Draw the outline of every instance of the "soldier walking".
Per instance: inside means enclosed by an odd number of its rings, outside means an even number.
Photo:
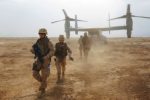
[[[42,95],[43,94],[45,93],[45,90],[47,86],[47,79],[49,75],[50,71],[50,67],[51,57],[53,56],[54,52],[53,44],[52,43],[48,38],[46,35],[47,35],[47,30],[45,28],[41,28],[39,31],[39,38],[35,44],[33,46],[31,50],[32,53],[34,53],[36,58],[37,58],[33,65],[33,77],[39,82],[40,82],[39,92],[40,90]],[[40,73],[41,71],[41,75]]]
[[[73,59],[71,56],[72,52],[70,48],[68,47],[67,43],[64,42],[65,38],[64,39],[64,35],[60,35],[59,38],[59,42],[55,44],[55,54],[54,54],[56,57],[55,62],[57,70],[57,82],[58,84],[61,80],[61,78],[63,82],[63,80],[65,75],[66,63],[66,56],[69,55],[69,57],[72,61]]]
[[[82,58],[83,46],[83,41],[82,43],[83,36],[81,35],[78,41],[79,45],[80,57],[81,58]]]
[[[87,61],[88,55],[91,48],[91,41],[86,32],[85,32],[82,40],[83,46],[83,51],[86,62]]]

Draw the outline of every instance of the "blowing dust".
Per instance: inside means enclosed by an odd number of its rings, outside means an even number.
[[[98,43],[94,44],[91,49],[89,53],[88,59],[89,60],[85,61],[83,56],[82,59],[79,54],[79,47],[77,39],[73,38],[70,40],[66,40],[66,41],[72,50],[73,54],[71,55],[74,57],[74,61],[67,60],[66,72],[65,79],[64,83],[60,84],[56,84],[57,77],[56,74],[56,69],[55,65],[54,58],[52,58],[51,72],[48,82],[48,88],[45,97],[42,98],[45,100],[111,100],[117,100],[115,99],[122,100],[150,100],[150,67],[149,69],[150,64],[149,59],[150,61],[150,56],[149,52],[150,48],[150,38],[142,38],[122,39],[124,38],[108,39],[108,44]],[[25,39],[1,39],[0,42],[0,80],[1,78],[0,87],[0,100],[40,100],[38,97],[38,89],[37,91],[39,85],[37,81],[33,79],[32,74],[32,64],[34,60],[34,57],[29,51],[32,45],[36,40],[31,38]],[[55,45],[57,39],[52,38],[51,40]]]

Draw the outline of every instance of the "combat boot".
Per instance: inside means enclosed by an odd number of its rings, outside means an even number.
[[[62,79],[63,81],[65,77],[65,73],[63,72],[62,72]]]
[[[40,95],[37,97],[42,98],[44,95],[45,97],[45,88],[40,88],[39,91],[40,91]]]
[[[45,94],[45,89],[43,89],[45,88],[41,89],[41,94]]]
[[[58,74],[57,79],[57,83],[61,82],[60,81],[60,74]]]

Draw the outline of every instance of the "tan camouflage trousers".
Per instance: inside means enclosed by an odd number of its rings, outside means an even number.
[[[59,80],[62,74],[62,78],[64,78],[65,71],[66,67],[66,58],[62,59],[56,58],[56,62],[55,63],[57,71],[58,78]]]
[[[43,65],[39,63],[37,64],[39,68],[40,67],[42,68],[40,69],[42,70],[38,71],[33,70],[33,76],[36,80],[40,82],[40,85],[39,90],[45,89],[43,90],[45,90],[47,86],[47,79],[50,73],[50,64],[48,63],[44,63]]]
[[[90,49],[86,48],[83,48],[84,57],[87,62],[88,56]]]
[[[82,57],[83,47],[81,46],[79,46],[80,56],[81,59]]]

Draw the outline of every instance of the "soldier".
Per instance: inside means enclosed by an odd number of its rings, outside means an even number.
[[[83,36],[81,35],[78,41],[79,45],[80,57],[81,58],[82,58],[83,46],[83,41],[82,43]]]
[[[40,82],[39,92],[40,90],[42,95],[43,94],[45,93],[45,90],[47,86],[47,79],[49,75],[50,71],[50,65],[51,57],[53,56],[54,52],[54,50],[53,45],[51,41],[50,42],[47,36],[46,37],[47,33],[47,30],[45,28],[41,28],[39,31],[39,33],[38,33],[40,38],[37,41],[33,46],[31,50],[31,52],[35,54],[36,58],[37,58],[33,65],[33,77],[39,82]],[[41,70],[41,75],[40,73]]]
[[[85,31],[82,41],[83,45],[83,49],[85,60],[87,61],[89,50],[90,52],[91,45],[91,41],[86,32]]]
[[[64,35],[60,35],[59,38],[59,42],[55,44],[55,51],[54,55],[56,56],[55,62],[57,70],[57,82],[58,84],[61,80],[62,78],[62,82],[63,81],[65,73],[65,71],[66,67],[65,69],[66,63],[66,56],[69,55],[69,59],[73,60],[73,58],[71,56],[72,51],[71,50],[68,46],[67,43],[64,42],[64,38],[65,40]]]

